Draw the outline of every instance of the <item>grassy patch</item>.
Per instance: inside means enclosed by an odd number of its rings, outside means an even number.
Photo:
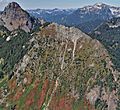
[[[43,83],[41,81],[38,87],[37,91],[34,97],[35,103],[37,102],[40,91],[41,93]]]
[[[0,110],[3,110],[3,108],[0,104]]]
[[[30,92],[33,88],[33,87],[32,83],[31,85],[27,87],[24,93],[20,99],[19,102],[19,107],[22,107],[24,105],[25,99]]]
[[[4,77],[5,78],[1,80],[0,83],[0,89],[6,82],[7,84],[7,77],[8,76]]]
[[[73,106],[73,110],[88,110],[88,107],[84,105],[84,100],[80,100],[76,102],[74,102]]]

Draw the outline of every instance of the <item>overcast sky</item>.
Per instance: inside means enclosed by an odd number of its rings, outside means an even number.
[[[3,6],[4,8],[6,4],[7,5],[9,2],[13,1],[17,2],[25,9],[29,9],[44,8],[48,8],[46,9],[51,8],[78,8],[82,7],[86,5],[91,5],[97,3],[102,3],[100,2],[104,3],[117,6],[120,6],[120,0],[0,0],[0,10],[3,10]]]

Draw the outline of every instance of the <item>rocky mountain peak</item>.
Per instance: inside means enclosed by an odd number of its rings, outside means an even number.
[[[12,2],[10,3],[6,6],[4,10],[0,16],[1,21],[3,21],[4,27],[5,27],[10,31],[16,30],[17,29],[21,29],[27,32],[30,32],[31,28],[32,30],[34,20],[33,20],[29,14],[21,8],[19,4],[15,2]]]
[[[97,3],[93,5],[96,6],[109,6],[103,3]]]
[[[15,19],[16,18],[20,18],[24,16],[25,17],[29,17],[29,14],[21,8],[19,4],[15,2],[12,2],[7,5],[2,13],[2,14],[5,18],[7,16],[11,17]]]
[[[11,10],[14,10],[21,9],[20,5],[19,4],[15,2],[12,2],[10,3],[6,6],[4,11],[9,10],[7,9]]]

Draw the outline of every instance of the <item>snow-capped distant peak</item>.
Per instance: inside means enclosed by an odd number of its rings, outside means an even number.
[[[109,6],[103,3],[97,3],[93,5],[94,8],[103,9],[101,8],[105,7]]]
[[[93,10],[97,9],[101,10],[104,6],[105,7],[109,6],[103,3],[97,3],[93,5],[89,5],[82,8],[80,9],[87,11],[95,11]]]
[[[72,13],[72,12],[76,10],[77,9],[71,9],[73,8],[69,9],[63,9],[56,8],[52,9],[40,9],[32,10],[28,10],[29,13],[41,15],[46,14],[50,14],[55,15],[58,14],[56,15],[61,14],[67,14],[67,15]]]
[[[104,8],[105,10],[105,7],[108,11],[108,8],[111,12],[111,16],[112,15],[115,17],[120,17],[120,7],[117,7],[109,5],[102,3],[97,3],[93,5],[89,5],[82,8],[80,8],[80,10],[84,10],[87,14],[89,12],[93,12],[97,11],[98,13],[98,10],[102,10]]]
[[[113,16],[118,17],[120,17],[120,8],[110,7],[110,10]]]

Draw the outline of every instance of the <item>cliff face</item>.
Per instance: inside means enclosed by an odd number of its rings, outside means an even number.
[[[9,31],[12,31],[19,28],[20,29],[21,29],[27,32],[31,32],[29,31],[31,30],[33,26],[34,20],[31,16],[30,18],[30,15],[19,6],[20,5],[14,2],[10,3],[9,3],[7,7],[5,7],[5,8],[1,15],[0,16],[1,21],[0,19],[0,21],[3,23],[0,23],[0,24],[5,26]]]

